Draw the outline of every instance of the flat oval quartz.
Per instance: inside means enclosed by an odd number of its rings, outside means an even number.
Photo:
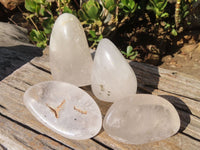
[[[92,59],[87,41],[83,28],[81,24],[77,18],[73,15],[68,13],[64,13],[58,17],[55,23],[51,34],[50,41],[50,47],[49,45],[50,53],[50,66],[52,75],[54,80],[67,82],[73,84],[77,86],[81,86],[90,85],[91,83],[91,71],[93,62]]]
[[[102,39],[99,44],[96,51],[92,72],[91,80],[92,84],[92,90],[95,96],[99,99],[104,101],[113,102],[121,98],[135,94],[136,94],[137,86],[137,80],[135,74],[133,70],[123,56],[115,45],[108,39]]]
[[[146,94],[138,94],[115,102],[109,109],[104,119],[103,126],[108,135],[117,140],[129,144],[142,144],[155,141],[161,140],[169,137],[175,134],[179,130],[180,126],[180,119],[178,114],[176,110],[173,105],[163,98],[157,96]]]
[[[85,92],[79,88],[73,85],[64,82],[52,81],[44,82],[35,85],[31,87],[25,92],[24,97],[24,101],[25,105],[32,114],[42,123],[49,128],[61,135],[67,138],[72,139],[81,140],[90,138],[96,135],[100,131],[102,124],[102,117],[99,108],[94,100]]]

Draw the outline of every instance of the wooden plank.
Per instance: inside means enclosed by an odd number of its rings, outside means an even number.
[[[53,139],[71,147],[74,149],[88,149],[92,148],[101,149],[105,149],[104,147],[98,144],[92,140],[87,140],[79,141],[67,139],[59,135],[47,128],[35,119],[32,115],[25,107],[25,106],[18,102],[16,101],[22,101],[23,98],[21,97],[17,97],[7,96],[0,94],[0,113],[7,117],[11,118],[16,121],[19,122],[25,126],[26,126],[37,132]],[[7,88],[8,86],[9,85],[5,86],[4,82],[0,84],[0,89],[4,89],[7,93],[10,90],[16,91],[20,92],[17,89],[10,87],[7,92],[6,86]]]
[[[142,87],[141,89],[149,93],[151,93],[155,95],[158,95],[166,99],[176,107],[181,110],[185,111],[195,116],[200,117],[200,102],[198,101],[193,100],[189,98],[174,94],[170,93],[157,89],[156,89],[149,87]]]
[[[12,150],[10,149],[21,150],[41,149],[50,150],[56,149],[63,150],[67,150],[71,148],[64,146],[64,145],[53,140],[43,135],[25,128],[24,127],[20,125],[20,123],[14,121],[1,115],[0,116],[0,124],[1,128],[0,129],[0,141],[1,145],[0,147],[2,147],[5,149]]]
[[[199,101],[200,101],[200,80],[196,79],[191,76],[175,71],[173,71],[161,68],[155,66],[142,63],[132,62],[132,61],[128,64],[130,64],[136,74],[138,82],[138,87],[146,88],[150,87],[171,93],[182,96]],[[31,60],[31,63],[46,70],[50,71],[49,63],[49,59],[48,55],[43,55],[43,57],[37,57]],[[48,49],[44,50],[48,52]]]
[[[157,95],[171,95],[171,99],[170,97],[168,97],[169,101],[175,105],[177,105],[178,108],[187,110],[190,113],[196,116],[200,117],[200,102],[198,98],[195,97],[200,97],[200,81],[184,74],[177,72],[164,69],[153,66],[146,64],[131,62],[130,64],[133,68],[136,74],[138,81],[138,86],[139,88],[147,91],[150,93]],[[43,68],[48,71],[50,72],[48,55],[44,55],[41,57],[37,57],[31,60],[31,64],[32,64],[39,67],[39,68]],[[157,88],[159,92],[163,91],[160,94],[155,92],[151,93],[156,90]]]
[[[118,142],[111,138],[104,132],[102,132],[98,137],[97,135],[96,139],[99,140],[106,145],[108,145],[114,149],[117,150],[163,150],[161,149],[168,150],[195,150],[199,149],[200,145],[200,142],[192,139],[191,138],[180,133],[176,134],[176,135],[161,141],[150,143],[139,145],[135,145],[125,144]]]
[[[178,107],[179,103],[183,102],[180,100],[178,101],[181,101],[177,104],[176,105],[173,101],[177,101],[177,97],[173,97],[166,94],[167,95],[159,95],[161,96],[170,101],[168,102],[171,102],[172,101],[175,107],[179,114],[181,121],[181,130],[182,132],[191,136],[195,138],[200,140],[200,118],[199,118],[195,116],[191,115],[190,111],[186,111],[183,109],[179,109],[182,107]],[[101,110],[103,117],[104,117],[111,104],[112,103],[103,102],[97,99],[92,92],[90,87],[88,86],[83,88],[86,92],[92,96],[97,103]],[[197,107],[200,107],[200,104],[198,103]],[[158,90],[157,93],[153,93],[154,95],[156,94],[157,96],[158,92]],[[162,93],[164,92],[159,92]]]
[[[22,100],[22,96],[24,91],[30,86],[44,80],[51,80],[51,75],[48,73],[36,67],[35,67],[28,63],[8,77],[4,79],[0,85],[0,89],[4,89],[4,92],[0,92],[0,103],[2,106],[0,112],[5,115],[15,119],[20,122],[26,125],[39,132],[49,136],[61,142],[76,149],[78,144],[80,146],[77,148],[90,148],[95,145],[92,140],[86,140],[85,143],[82,141],[77,141],[66,139],[58,135],[42,125],[33,117],[23,105]],[[194,118],[190,113],[184,111],[183,118],[187,118],[189,115],[191,123],[188,126],[188,122],[183,119],[182,127],[184,128],[185,134],[191,135],[191,138],[180,133],[172,137],[175,139],[170,142],[165,140],[145,145],[137,146],[133,145],[129,145],[123,144],[114,140],[107,136],[103,130],[93,139],[108,146],[114,149],[138,149],[148,147],[145,149],[155,149],[162,148],[161,146],[165,145],[169,148],[174,147],[178,149],[184,146],[179,142],[181,141],[187,143],[184,147],[188,147],[190,145],[187,141],[191,142],[194,148],[197,148],[199,141],[192,138],[194,135],[197,140],[199,137],[199,130],[200,126],[198,118]],[[111,103],[108,103],[100,101],[95,98],[95,99],[99,106],[103,115],[104,116]],[[4,93],[11,91],[12,88],[17,94],[12,96]],[[83,89],[85,90],[94,97],[91,91],[90,87],[84,87]],[[19,85],[16,83],[20,83]]]
[[[138,81],[139,85],[138,86],[143,88],[146,87],[151,87],[164,91],[178,95],[179,95],[190,98],[195,100],[200,101],[200,81],[196,79],[191,76],[175,71],[173,71],[165,69],[150,65],[141,63],[134,62],[130,62],[131,67],[132,67],[136,74]]]
[[[14,87],[23,91],[27,90],[27,88],[31,85],[33,85],[40,82],[52,80],[52,78],[50,74],[37,68],[29,63],[28,63],[24,65],[19,69],[21,70],[17,70],[13,73],[14,74],[10,76],[1,81],[2,82],[7,84],[11,86],[16,86]]]
[[[23,103],[23,94],[26,89],[32,85],[43,81],[50,80],[51,78],[50,74],[47,73],[35,67],[28,63],[27,63],[18,70],[17,70],[11,75],[7,77],[3,80],[0,83],[0,113],[19,122],[20,122],[25,125],[42,134],[46,135],[71,147],[75,149],[105,149],[104,147],[98,144],[94,141],[89,139],[90,140],[86,140],[80,141],[66,139],[47,128],[35,119],[31,114],[25,107]],[[10,90],[11,91],[17,94],[10,94]]]

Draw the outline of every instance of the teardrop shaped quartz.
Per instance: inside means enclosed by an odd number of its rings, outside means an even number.
[[[171,136],[175,134],[179,130],[180,126],[180,119],[178,114],[176,110],[170,102],[161,97],[148,94],[137,94],[135,95],[115,102],[109,109],[104,119],[103,126],[108,135],[118,141],[130,144],[142,144],[155,141],[162,140]]]
[[[137,86],[137,82],[135,74],[133,70],[123,56],[118,49],[110,40],[106,39],[102,39],[99,44],[96,51],[92,72],[92,78],[91,76],[92,84],[92,90],[95,96],[99,99],[104,101],[113,102],[121,98],[136,94]]]
[[[70,139],[81,140],[87,139],[92,137],[96,135],[100,130],[102,126],[102,118],[101,113],[98,106],[91,96],[90,96],[85,92],[79,88],[71,84],[65,82],[51,81],[43,82],[35,85],[31,87],[25,92],[24,97],[24,101],[25,105],[28,109],[39,121],[52,130],[65,137]]]
[[[52,75],[54,80],[63,81],[73,84],[77,86],[81,86],[90,85],[91,83],[91,70],[93,62],[92,59],[86,37],[82,26],[78,19],[73,15],[68,13],[64,13],[58,17],[55,23],[51,34],[50,41],[50,66]]]

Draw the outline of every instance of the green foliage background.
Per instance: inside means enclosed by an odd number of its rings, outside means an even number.
[[[167,0],[98,0],[89,0],[83,4],[79,4],[76,0],[56,0],[49,2],[46,0],[25,0],[25,8],[32,13],[26,18],[36,27],[30,33],[30,39],[39,47],[43,48],[47,46],[49,41],[49,37],[54,23],[56,19],[60,14],[65,13],[71,13],[78,17],[82,24],[84,28],[89,42],[90,40],[90,46],[93,47],[104,37],[108,37],[112,35],[112,33],[117,31],[118,29],[129,21],[138,19],[143,14],[150,14],[152,15],[147,15],[150,21],[155,22],[158,26],[163,28],[166,32],[166,34],[171,34],[175,36],[177,35],[181,23],[188,14],[193,4],[196,0],[177,0],[176,6],[173,6],[177,8],[173,10],[169,9],[172,8]],[[131,59],[135,58],[136,52],[133,52],[133,48],[127,46],[127,50],[122,53],[127,57]]]

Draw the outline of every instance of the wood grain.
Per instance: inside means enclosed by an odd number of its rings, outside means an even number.
[[[196,101],[200,101],[200,81],[191,76],[175,71],[173,71],[157,67],[152,65],[134,62],[130,62],[129,64],[130,64],[134,71],[137,77],[138,83],[138,87],[141,88],[145,88],[152,87],[155,89],[157,89],[185,97],[187,97]],[[43,68],[48,71],[50,71],[49,63],[49,59],[48,55],[44,55],[43,57],[37,57],[31,60],[31,63],[41,68]]]
[[[171,71],[167,70],[144,64],[132,63],[131,64],[138,78],[139,88],[138,92],[146,92],[162,96],[174,105],[180,115],[181,121],[181,130],[175,135],[162,141],[139,145],[129,145],[118,142],[109,137],[102,128],[100,133],[92,139],[81,141],[67,139],[55,133],[37,121],[25,107],[23,103],[23,94],[29,87],[40,82],[45,81],[52,80],[52,78],[49,70],[48,55],[44,55],[41,57],[37,57],[33,59],[28,63],[25,64],[15,71],[0,82],[0,118],[2,120],[0,123],[3,127],[1,131],[0,141],[2,144],[2,139],[5,139],[18,147],[22,146],[26,148],[24,143],[29,143],[31,139],[30,138],[22,139],[22,144],[12,137],[19,133],[14,128],[18,129],[19,128],[23,131],[18,138],[19,139],[27,134],[33,135],[33,143],[40,143],[44,138],[43,144],[49,145],[53,148],[54,143],[58,144],[62,150],[63,144],[65,148],[82,149],[105,149],[128,150],[136,149],[149,150],[158,150],[162,149],[171,150],[187,149],[194,150],[200,148],[200,105],[198,91],[195,89],[199,89],[199,81],[195,79],[191,79],[187,76],[178,72],[175,73]],[[110,103],[99,101],[93,94],[89,86],[82,88],[92,96],[99,106],[103,116],[104,117],[108,108],[112,105]],[[184,89],[189,91],[193,89],[193,92],[185,94]],[[35,150],[35,144],[29,146]],[[41,139],[35,139],[37,136],[41,136]],[[8,134],[12,132],[14,133],[12,135]],[[4,145],[8,145],[8,143],[4,143]],[[4,124],[9,124],[8,127]]]
[[[32,148],[37,149],[49,149],[54,150],[52,149],[67,150],[71,148],[67,147],[61,143],[59,143],[43,135],[38,133],[39,132],[32,131],[28,129],[23,127],[20,123],[16,122],[15,122],[11,119],[4,116],[0,115],[0,121],[1,119],[0,126],[1,126],[0,131],[0,141],[1,145],[0,147],[4,147],[4,149],[8,149],[8,150],[12,149],[19,150],[25,150],[23,149],[31,150]]]

